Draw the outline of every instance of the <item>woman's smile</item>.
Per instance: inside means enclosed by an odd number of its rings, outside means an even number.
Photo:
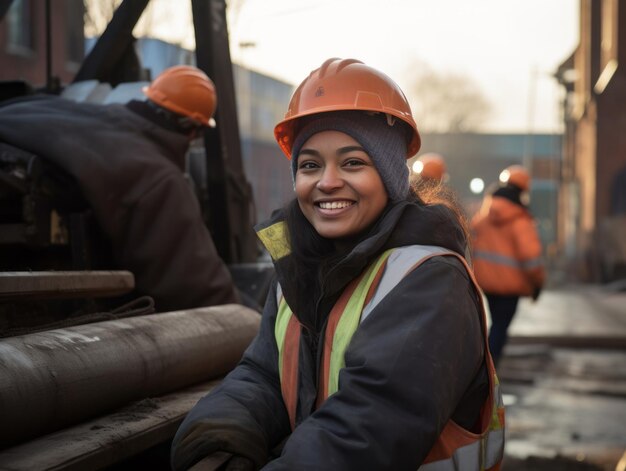
[[[319,207],[321,213],[326,215],[331,216],[343,213],[345,209],[346,210],[353,207],[356,204],[352,201],[342,200],[335,200],[331,201],[320,201],[315,203],[316,206]]]

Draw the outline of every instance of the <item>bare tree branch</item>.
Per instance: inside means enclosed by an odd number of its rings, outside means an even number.
[[[84,28],[86,37],[95,37],[100,36],[113,16],[113,14],[121,2],[121,0],[83,0],[84,8]]]
[[[418,126],[425,131],[436,132],[468,132],[477,130],[484,122],[491,112],[491,105],[478,86],[470,77],[458,74],[443,74],[433,70],[425,64],[416,62],[410,72],[414,77],[408,90],[409,97]]]

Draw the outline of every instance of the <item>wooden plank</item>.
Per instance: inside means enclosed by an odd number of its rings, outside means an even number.
[[[48,299],[53,298],[99,297],[120,295],[131,291],[135,286],[134,275],[128,271],[34,271],[30,272],[0,272],[0,300],[11,300],[28,297],[29,299],[40,298]]]
[[[147,449],[171,439],[188,411],[206,394],[222,380],[214,380],[161,397],[147,399],[134,403],[113,413],[5,450],[0,451],[0,469],[13,471],[50,470],[58,471],[99,470],[123,461]]]

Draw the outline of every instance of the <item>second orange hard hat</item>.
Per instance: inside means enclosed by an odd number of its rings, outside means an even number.
[[[513,185],[519,188],[523,191],[528,191],[530,187],[531,178],[528,172],[525,168],[520,165],[512,165],[503,170],[500,175],[500,181],[507,184]]]
[[[417,161],[421,164],[421,168],[417,172],[423,180],[442,181],[445,179],[447,168],[444,159],[440,154],[432,153],[428,153],[419,157]]]
[[[211,79],[201,70],[192,66],[180,65],[166,69],[148,86],[142,89],[145,95],[156,104],[173,112],[189,118],[203,125],[212,127],[216,126],[213,117],[217,104],[217,96],[215,86]]]

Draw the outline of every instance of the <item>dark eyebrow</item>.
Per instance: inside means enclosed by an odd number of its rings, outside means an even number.
[[[337,154],[342,155],[340,154],[345,154],[354,151],[361,151],[367,153],[363,147],[359,146],[347,146],[338,149]],[[306,148],[300,149],[299,155],[305,154],[319,157],[321,154],[317,150]]]
[[[305,154],[306,154],[319,157],[321,154],[317,151],[313,149],[312,149],[305,148],[301,149],[298,155],[299,156]]]
[[[347,146],[339,149],[338,150],[338,154],[343,154],[348,153],[354,151],[363,151],[361,152],[367,153],[363,147],[359,146]]]

